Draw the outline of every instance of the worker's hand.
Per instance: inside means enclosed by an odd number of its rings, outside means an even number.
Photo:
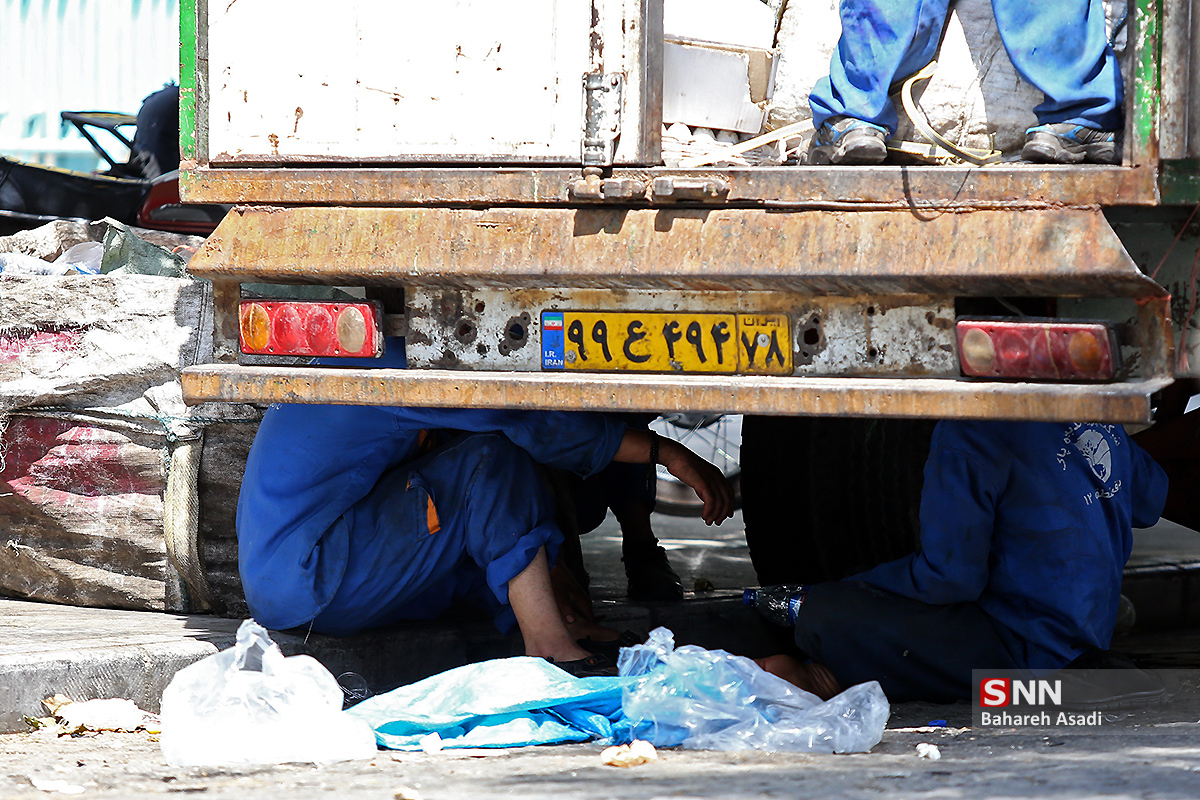
[[[734,490],[730,483],[716,466],[698,456],[685,446],[676,441],[664,438],[659,440],[659,462],[676,478],[694,490],[703,503],[702,517],[708,525],[719,525],[726,519],[732,517],[734,509]]]

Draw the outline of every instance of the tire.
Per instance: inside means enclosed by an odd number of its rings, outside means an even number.
[[[649,428],[662,436],[680,442],[701,457],[719,467],[732,484],[735,492],[735,509],[741,505],[740,479],[741,415],[707,415],[679,413],[660,416],[650,424]],[[703,505],[692,489],[671,475],[662,465],[658,464],[655,511],[673,516],[686,517],[700,517]]]
[[[832,582],[912,552],[919,546],[920,502],[924,470],[935,422],[924,420],[817,417],[746,417],[741,455],[745,466],[743,517],[751,560],[761,584]]]

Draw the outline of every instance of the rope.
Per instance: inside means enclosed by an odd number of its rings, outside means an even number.
[[[891,150],[928,158],[935,158],[939,156],[939,151],[944,151],[961,160],[976,166],[983,166],[999,162],[1003,154],[996,149],[961,148],[934,130],[912,96],[913,86],[919,81],[927,80],[932,77],[937,66],[937,61],[932,61],[921,70],[904,81],[901,92],[901,100],[905,110],[916,129],[933,144],[892,140],[887,147]]]
[[[206,580],[199,550],[199,512],[198,479],[203,440],[202,436],[195,439],[175,441],[170,450],[167,484],[164,496],[164,532],[168,560],[187,585],[190,595],[189,611],[203,611],[211,608],[211,592]]]
[[[180,437],[171,430],[170,423],[177,422],[201,427],[224,423],[258,423],[261,418],[257,416],[253,417],[207,417],[199,415],[183,416],[164,414],[149,415],[112,408],[103,410],[95,409],[78,409],[65,406],[29,406],[11,410],[7,413],[25,416],[43,413],[49,413],[84,416],[120,418],[141,421],[156,421],[163,429],[168,442],[174,442],[178,440],[190,440],[200,437]]]

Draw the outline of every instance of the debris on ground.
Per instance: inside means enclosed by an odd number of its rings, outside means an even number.
[[[941,756],[940,749],[935,745],[927,743],[918,743],[916,746],[916,753],[918,757],[933,760],[940,760]]]
[[[50,792],[66,794],[81,794],[86,790],[82,786],[71,784],[64,780],[59,779],[55,780],[43,779],[35,777],[28,778],[35,788],[45,792]]]
[[[139,708],[132,700],[117,698],[96,699],[76,702],[62,694],[56,694],[43,700],[43,705],[51,716],[38,718],[27,717],[26,721],[33,728],[53,732],[59,736],[80,735],[88,733],[145,731],[152,734],[161,733],[161,726],[158,716]]]
[[[629,744],[610,747],[602,751],[601,756],[603,763],[607,765],[626,768],[641,765],[658,759],[657,751],[651,743],[643,740],[635,740]]]

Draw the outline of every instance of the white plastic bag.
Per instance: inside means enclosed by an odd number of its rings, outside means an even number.
[[[68,266],[83,274],[95,275],[100,273],[104,251],[104,245],[99,242],[88,241],[76,244],[67,250],[55,260],[54,264]]]
[[[0,253],[0,273],[16,276],[54,276],[72,274],[76,271],[72,265],[51,263],[39,258],[15,252]]]
[[[263,627],[248,619],[238,628],[236,645],[178,671],[164,692],[161,706],[161,749],[169,764],[180,766],[330,762],[373,758],[377,751],[374,733],[366,723],[342,712],[343,694],[334,677],[317,660],[305,655],[285,657]]]
[[[761,669],[751,659],[694,646],[674,647],[673,634],[663,627],[652,631],[646,644],[621,649],[619,664],[621,676],[644,675],[643,679],[623,692],[622,707],[633,726],[632,735],[660,747],[679,746],[690,749],[795,751],[834,753],[866,752],[879,743],[891,709],[877,681],[853,686],[827,702]]]

